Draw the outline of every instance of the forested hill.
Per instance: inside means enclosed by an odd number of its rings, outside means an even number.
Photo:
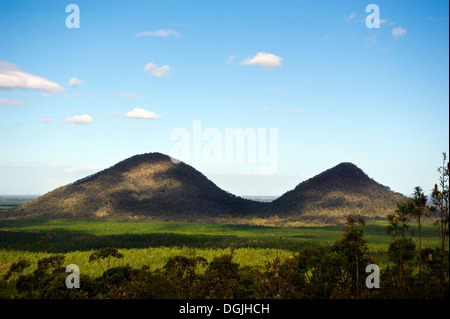
[[[7,211],[8,217],[46,218],[81,218],[110,217],[114,218],[129,217],[164,217],[165,219],[185,217],[189,219],[195,215],[207,215],[212,216],[245,214],[258,208],[262,203],[240,198],[221,189],[198,171],[182,162],[175,164],[169,156],[159,153],[150,153],[134,156],[118,163],[114,166],[65,186],[56,189],[38,198]]]
[[[371,218],[384,218],[396,208],[396,203],[405,199],[403,195],[392,191],[386,186],[381,185],[372,179],[359,168],[355,165],[351,163],[342,163],[319,174],[314,177],[303,182],[271,203],[271,211],[275,211],[281,216],[303,215],[312,217],[326,214],[327,216],[344,217],[350,214],[357,215],[359,214]]]

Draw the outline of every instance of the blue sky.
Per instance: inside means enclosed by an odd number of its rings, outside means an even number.
[[[203,129],[214,128],[224,133],[227,128],[278,129],[277,170],[268,174],[262,174],[257,163],[220,163],[188,162],[222,188],[237,195],[281,195],[302,181],[342,162],[352,162],[377,181],[401,193],[410,194],[418,184],[428,192],[435,184],[442,151],[449,151],[449,41],[448,1],[100,1],[0,1],[0,194],[42,194],[110,166],[133,155],[151,152],[170,153],[176,142],[169,137],[175,128],[184,128],[193,133],[193,120],[200,120]],[[372,3],[378,5],[380,12],[380,28],[367,28],[365,8]],[[72,3],[79,6],[80,28],[66,28],[66,6]]]

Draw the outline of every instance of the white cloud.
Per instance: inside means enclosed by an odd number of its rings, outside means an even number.
[[[93,123],[93,119],[90,115],[86,114],[82,114],[84,115],[77,115],[72,117],[68,117],[64,120],[64,124],[65,123],[79,124],[88,125]]]
[[[399,26],[400,27],[394,28],[392,30],[392,34],[393,36],[399,38],[397,37],[402,37],[407,34],[407,33],[406,29],[403,28]]]
[[[133,110],[126,113],[125,114],[124,116],[129,118],[140,119],[157,119],[162,117],[162,115],[155,114],[154,112],[148,111],[144,109],[140,108],[134,108]]]
[[[160,37],[179,36],[179,33],[171,29],[160,29],[162,30],[151,31],[141,32],[136,34],[136,36],[147,36]]]
[[[153,76],[160,77],[164,75],[168,75],[168,74],[170,71],[170,67],[166,65],[159,67],[151,62],[145,66],[144,71],[150,71],[150,74]]]
[[[3,98],[4,99],[0,99],[0,105],[5,105],[17,107],[23,106],[23,104],[19,102],[14,100],[10,100]]]
[[[40,122],[45,123],[50,123],[54,120],[49,116],[46,116],[40,120]]]
[[[82,85],[83,81],[80,80],[74,77],[72,78],[71,78],[68,84],[69,86],[74,87],[78,87]]]
[[[262,67],[268,69],[272,69],[281,65],[282,58],[270,53],[259,52],[257,55],[252,58],[247,59],[241,62],[242,65],[254,65]]]
[[[30,74],[23,71],[15,65],[11,63],[4,61],[0,61],[0,88],[3,89],[26,89],[41,90],[49,94],[53,94],[58,93],[64,91],[64,88],[58,84],[47,79],[40,77],[36,75]]]

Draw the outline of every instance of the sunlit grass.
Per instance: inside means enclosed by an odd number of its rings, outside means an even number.
[[[152,269],[162,268],[170,256],[196,254],[210,260],[234,249],[234,260],[242,266],[251,266],[264,267],[268,261],[273,260],[277,255],[281,258],[287,258],[306,245],[330,245],[342,235],[342,226],[333,226],[282,228],[262,226],[218,224],[171,222],[127,221],[75,219],[57,219],[53,220],[0,220],[0,274],[12,263],[24,257],[34,265],[27,271],[32,271],[38,260],[52,253],[63,253],[67,264],[72,263],[77,264],[86,274],[99,275],[102,269],[97,263],[89,263],[89,255],[96,249],[109,246],[118,247],[125,257],[117,261],[116,266],[130,265],[136,269],[146,265]],[[383,221],[369,222],[364,229],[370,251],[378,256],[383,256],[393,239],[386,232],[387,223]],[[428,223],[423,226],[422,243],[424,248],[439,246],[438,237],[432,224]],[[40,240],[51,232],[56,233],[56,238],[44,244],[39,244]]]

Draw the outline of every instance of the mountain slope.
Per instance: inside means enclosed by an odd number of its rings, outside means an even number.
[[[387,187],[380,184],[371,179],[360,169],[352,163],[342,163],[304,182],[300,183],[296,188],[286,193],[271,203],[270,211],[275,212],[280,216],[302,216],[305,218],[317,218],[321,217],[330,218],[341,218],[351,214],[355,215],[359,214],[371,218],[383,218],[395,209],[396,203],[404,199],[403,195],[393,192]]]
[[[237,197],[221,189],[192,167],[181,162],[177,164],[173,163],[169,156],[158,153],[150,153],[131,157],[109,168],[65,186],[56,189],[42,196],[8,211],[8,215],[12,217],[43,218],[67,218],[118,217],[143,216],[147,217],[156,216],[168,218],[181,215],[188,217],[197,214],[216,216],[221,214],[234,215],[244,214],[257,208],[263,204]]]

